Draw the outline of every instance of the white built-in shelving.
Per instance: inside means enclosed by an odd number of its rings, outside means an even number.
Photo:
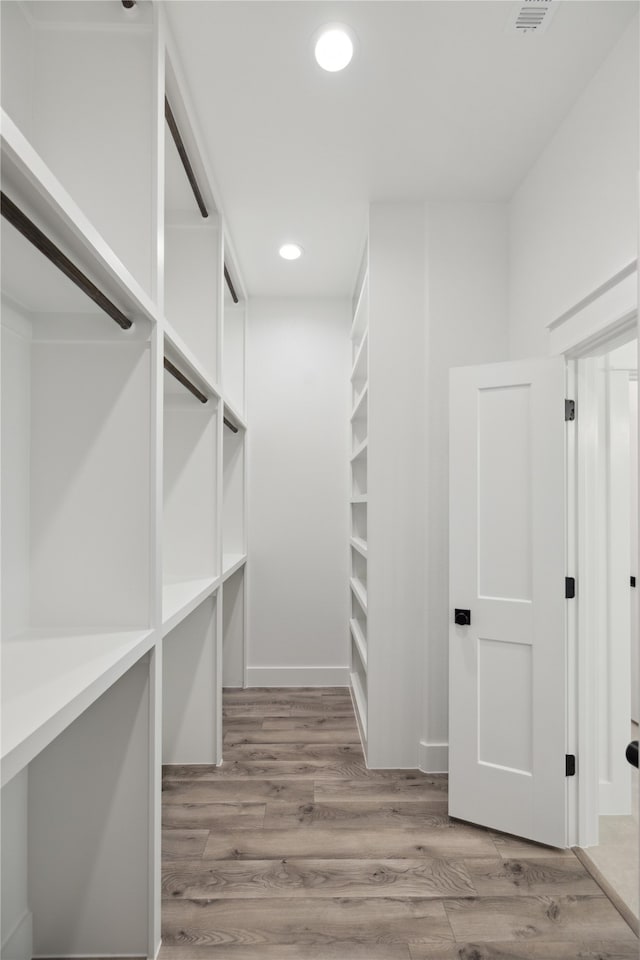
[[[221,694],[224,670],[244,683],[246,527],[246,297],[162,5],[140,0],[131,9],[107,0],[43,3],[2,3],[2,308],[1,343],[2,645],[2,955],[21,960],[37,955],[156,956],[160,937],[160,763],[219,763],[222,758]],[[165,115],[165,97],[189,158],[203,205],[196,198]],[[58,268],[66,258],[84,277],[79,286]],[[68,843],[82,823],[82,843]],[[225,290],[226,276],[234,286],[234,299]]]
[[[350,674],[352,694],[365,755],[367,748],[368,711],[367,681],[368,659],[367,632],[368,600],[367,586],[368,576],[367,508],[368,496],[369,390],[368,270],[366,258],[361,270],[355,301],[351,334],[352,354],[350,431],[351,437],[350,469],[351,473],[350,524],[350,575],[351,613],[349,625],[351,660]]]

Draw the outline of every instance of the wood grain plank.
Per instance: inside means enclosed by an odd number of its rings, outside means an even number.
[[[575,857],[572,850],[551,847],[495,831],[491,831],[496,846],[501,856],[507,859],[530,858],[540,857],[544,858],[558,856],[563,856],[571,859]]]
[[[396,800],[441,800],[447,796],[447,782],[434,777],[406,775],[402,777],[385,779],[361,779],[333,781],[318,781],[315,786],[314,801],[351,801],[392,802]]]
[[[289,718],[263,718],[262,729],[266,731],[296,731],[304,734],[299,738],[305,741],[307,732],[319,729],[342,731],[357,728],[355,716],[352,712],[351,716],[343,717],[335,717],[329,716],[325,717]]]
[[[257,829],[263,826],[266,807],[266,803],[235,803],[180,803],[176,804],[164,803],[162,810],[162,822],[164,827],[187,829],[225,830],[240,829]]]
[[[162,785],[163,801],[170,804],[185,803],[194,803],[263,802],[267,800],[283,800],[301,803],[311,802],[313,798],[313,783],[282,780],[256,780],[246,779],[241,782],[221,780],[217,781],[164,781]]]
[[[452,824],[447,815],[447,801],[402,801],[394,803],[350,802],[345,803],[331,802],[316,802],[309,804],[294,804],[283,802],[271,802],[267,804],[264,822],[265,829],[293,829],[315,825],[346,829],[370,829],[375,830],[392,826],[401,827],[411,827],[448,826]],[[463,829],[470,831],[474,829],[464,825]]]
[[[227,745],[224,750],[224,762],[237,760],[250,761],[288,761],[327,760],[337,762],[355,760],[364,761],[363,751],[360,743],[355,744],[315,743],[242,743],[234,745]]]
[[[254,861],[187,861],[170,864],[163,874],[162,891],[165,899],[265,898],[284,897],[293,898],[371,898],[375,897],[432,898],[472,896],[476,893],[467,869],[462,860],[352,859],[278,859]]]
[[[412,960],[638,960],[638,944],[630,941],[595,941],[587,942],[583,940],[578,942],[528,942],[457,943],[452,945],[443,944],[436,947],[424,944],[410,945],[409,949]]]
[[[430,900],[358,899],[339,898],[330,900],[297,899],[231,900],[170,900],[163,903],[162,934],[164,944],[211,945],[229,943],[323,944],[354,940],[364,943],[400,943],[449,941],[453,939],[442,902]]]
[[[495,848],[488,833],[480,831],[459,831],[446,828],[416,829],[388,828],[373,830],[348,830],[312,826],[303,830],[272,829],[264,830],[229,831],[223,834],[211,834],[203,856],[208,859],[249,859],[253,860],[291,858],[343,858],[436,859],[445,858],[496,857]]]
[[[294,698],[284,697],[249,701],[223,702],[223,718],[245,717],[256,718],[298,717],[302,718],[323,717],[331,716],[336,717],[354,717],[353,706],[350,698],[338,696],[330,697],[326,696],[309,699],[305,697]]]
[[[574,941],[595,939],[636,940],[635,936],[607,898],[602,896],[486,897],[468,900],[443,901],[456,941],[532,940]]]
[[[276,698],[289,699],[293,701],[297,699],[321,699],[327,697],[341,697],[350,700],[349,687],[250,687],[246,688],[230,687],[223,688],[223,702],[239,702],[263,700],[267,701]]]
[[[410,960],[408,944],[389,944],[359,943],[353,940],[327,944],[270,944],[266,943],[250,944],[231,944],[219,946],[200,945],[196,948],[187,946],[162,946],[157,960]]]
[[[168,861],[178,859],[183,860],[187,858],[201,858],[203,854],[209,835],[208,829],[162,829],[162,861]]]
[[[567,895],[601,895],[601,890],[578,860],[560,856],[549,858],[483,860],[479,859],[470,860],[465,864],[480,897],[536,895],[546,896]]]
[[[248,778],[271,779],[350,779],[354,777],[367,777],[367,771],[363,759],[347,759],[342,761],[325,760],[273,761],[257,761],[229,760],[218,767],[205,765],[174,765],[163,768],[163,781],[188,779],[195,781],[220,780],[220,779],[235,780]]]
[[[223,749],[226,754],[227,747],[239,744],[260,743],[288,743],[303,740],[308,743],[359,744],[360,740],[356,727],[334,728],[319,726],[315,727],[307,726],[305,730],[295,728],[267,729],[256,726],[252,729],[246,728],[239,730],[229,729],[227,725],[223,734]]]

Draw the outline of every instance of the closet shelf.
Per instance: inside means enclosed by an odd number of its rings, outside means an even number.
[[[247,431],[247,424],[245,419],[240,415],[226,397],[224,400],[224,414],[237,426],[243,431]]]
[[[358,458],[366,456],[367,452],[368,444],[368,439],[365,439],[355,448],[350,459],[352,462],[358,459]]]
[[[352,618],[350,621],[350,629],[359,657],[366,672],[367,669],[367,647],[366,640],[358,622],[356,619]]]
[[[367,614],[367,591],[361,582],[352,577],[350,579],[350,584],[352,591],[356,597],[364,613]]]
[[[367,735],[367,717],[366,698],[357,672],[351,672],[351,686],[353,699],[356,707],[356,714],[361,736],[364,742],[363,746],[366,745]]]
[[[2,733],[1,750],[2,786],[10,780],[153,647],[156,635],[153,630],[101,632],[97,631],[75,632],[42,629],[28,631],[3,642],[1,649],[2,673]]]
[[[352,341],[358,342],[365,331],[368,319],[368,278],[366,275],[363,280],[357,304],[355,309],[353,322],[350,335]]]
[[[366,376],[365,363],[363,362],[367,359],[368,337],[368,330],[365,330],[361,343],[358,349],[351,373],[350,379],[352,383],[362,379]]]
[[[204,386],[206,392],[216,398],[221,398],[221,392],[219,386],[213,381],[175,330],[165,318],[164,325],[165,352],[171,361],[176,361],[181,369],[187,376],[191,375]]]
[[[350,504],[368,504],[368,497],[365,493],[365,495],[352,496],[350,500]]]
[[[162,635],[165,636],[172,630],[205,600],[218,589],[221,581],[221,577],[208,577],[210,578],[189,579],[165,583],[163,587],[162,606]]]
[[[237,570],[244,566],[247,560],[247,553],[242,554],[223,554],[223,567],[222,578],[223,582],[230,578]]]
[[[4,186],[12,200],[29,205],[26,214],[35,216],[42,228],[52,230],[63,243],[72,259],[79,258],[83,266],[88,267],[106,294],[114,298],[119,306],[126,306],[134,319],[143,317],[152,322],[157,322],[158,314],[153,302],[53,174],[43,160],[17,126],[5,112],[0,110],[0,141]]]
[[[351,418],[351,422],[357,419],[362,412],[363,404],[368,400],[368,382],[367,382],[360,393],[353,407]]]
[[[363,539],[358,537],[352,537],[350,541],[351,546],[363,557],[366,559],[368,555],[368,546],[367,542]]]

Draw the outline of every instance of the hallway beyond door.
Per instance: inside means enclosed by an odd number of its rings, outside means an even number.
[[[558,851],[449,819],[447,812],[447,779],[414,771],[366,770],[349,693],[345,688],[255,689],[224,691],[224,765],[220,766],[165,766],[163,781],[163,945],[159,960],[496,960],[572,960],[594,958],[638,959],[638,940],[571,851]]]

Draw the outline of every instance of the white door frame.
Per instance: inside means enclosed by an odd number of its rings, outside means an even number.
[[[576,605],[569,604],[567,623],[568,688],[567,743],[577,757],[577,776],[568,789],[567,832],[569,845],[590,846],[598,842],[599,745],[598,716],[593,707],[598,701],[598,628],[599,616],[597,591],[589,589],[590,580],[596,583],[598,572],[596,507],[598,482],[597,420],[596,362],[578,360],[611,350],[638,335],[638,263],[636,259],[549,325],[551,355],[564,356],[567,361],[567,397],[581,397],[575,430],[568,432],[567,463],[568,502],[567,541],[568,573],[574,569],[578,584]],[[578,643],[578,624],[582,629]]]

